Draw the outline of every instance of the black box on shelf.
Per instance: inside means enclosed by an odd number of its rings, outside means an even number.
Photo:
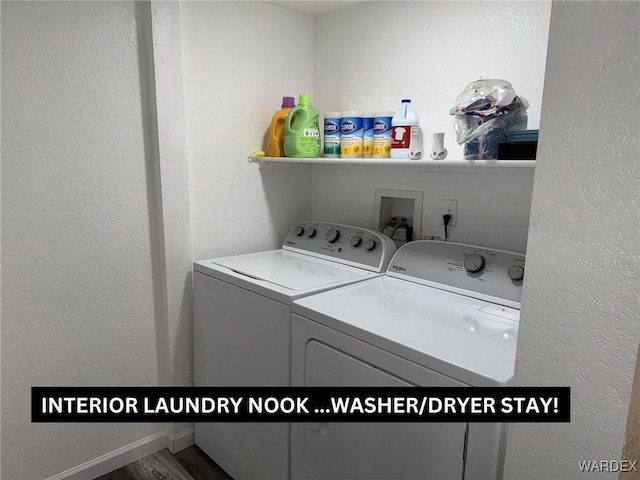
[[[519,142],[504,142],[499,144],[497,158],[499,160],[536,160],[537,141],[521,141]]]

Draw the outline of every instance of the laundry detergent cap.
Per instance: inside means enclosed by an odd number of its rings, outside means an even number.
[[[291,108],[295,107],[295,98],[290,96],[284,96],[286,97],[282,97],[282,103],[281,107],[284,108]]]
[[[310,106],[311,104],[310,95],[308,94],[304,94],[304,93],[299,95],[299,106]]]

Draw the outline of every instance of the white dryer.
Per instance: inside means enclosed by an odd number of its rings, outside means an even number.
[[[291,306],[295,299],[382,275],[396,250],[393,241],[380,233],[357,227],[320,222],[305,222],[295,226],[286,237],[282,249],[194,262],[194,376],[196,386],[290,386]],[[287,480],[290,476],[290,432],[288,423],[196,423],[195,428],[195,443],[233,477],[239,480]]]
[[[294,301],[292,325],[292,386],[436,386],[451,387],[508,385],[513,376],[525,258],[523,254],[454,243],[419,241],[403,245],[393,258],[385,276]],[[322,480],[368,479],[391,480],[501,479],[506,425],[495,423],[337,423],[292,423],[292,478]]]

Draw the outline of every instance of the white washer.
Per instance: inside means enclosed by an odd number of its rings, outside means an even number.
[[[282,249],[194,262],[194,377],[196,386],[290,386],[291,308],[293,300],[309,295],[382,275],[396,249],[391,239],[377,232],[357,227],[320,222],[305,222],[295,226],[286,237]],[[290,432],[288,423],[195,423],[195,442],[231,476],[239,480],[268,479],[284,480],[290,477]]]
[[[419,241],[403,245],[393,258],[385,276],[294,301],[292,325],[292,386],[507,386],[513,377],[525,256],[523,254],[454,243]],[[501,479],[506,425],[497,423],[342,423],[292,423],[292,478],[296,480],[401,479],[442,480]]]

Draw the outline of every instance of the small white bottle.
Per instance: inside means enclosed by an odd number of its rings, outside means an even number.
[[[446,158],[448,153],[444,146],[444,133],[441,132],[437,133],[433,133],[433,144],[430,155],[433,160],[442,160]]]
[[[413,108],[410,99],[403,99],[400,107],[392,119],[392,131],[391,158],[396,159],[409,159],[411,147],[416,151],[422,151],[421,145],[411,145],[412,134],[412,130],[417,129],[413,136],[414,140],[420,137],[419,132],[419,119],[417,114]]]

